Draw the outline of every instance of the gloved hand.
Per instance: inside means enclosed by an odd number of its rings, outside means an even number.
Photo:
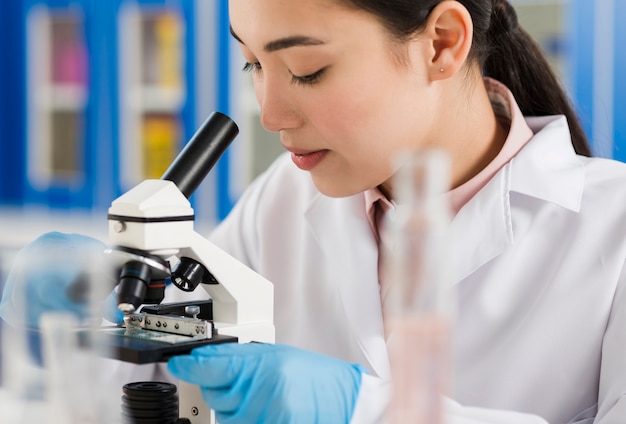
[[[96,239],[78,234],[67,234],[56,232],[51,232],[42,235],[26,246],[19,252],[7,278],[0,303],[0,317],[14,327],[23,327],[38,328],[41,315],[49,311],[61,311],[70,312],[83,319],[89,313],[89,306],[84,293],[76,293],[76,282],[83,276],[88,275],[103,264],[105,245]],[[110,295],[102,304],[102,313],[107,320],[114,322],[120,322],[124,315],[118,310],[112,290],[113,284],[111,279]],[[108,284],[109,280],[102,283]]]
[[[195,349],[188,355],[174,357],[169,360],[168,368],[172,375],[181,380],[200,386],[204,401],[215,411],[217,420],[221,424],[266,423],[278,424],[289,423],[348,423],[353,413],[361,383],[362,373],[366,371],[360,366],[319,354],[289,346],[257,343],[243,344],[229,343],[217,345],[208,345]]]

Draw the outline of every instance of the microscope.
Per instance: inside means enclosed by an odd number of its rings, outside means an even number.
[[[225,115],[215,112],[203,123],[160,179],[145,180],[112,202],[108,211],[109,247],[106,253],[120,271],[117,292],[118,307],[124,314],[124,325],[109,333],[115,359],[140,364],[162,362],[175,355],[189,353],[193,348],[208,344],[221,343],[274,342],[273,307],[273,287],[271,283],[220,249],[194,230],[194,212],[188,199],[239,132],[236,124]],[[153,421],[131,420],[126,422],[188,422],[192,424],[214,424],[213,414],[203,400],[198,387],[180,381],[178,388],[179,409],[184,421],[162,421],[163,414]],[[209,294],[210,300],[190,303],[161,304],[168,280],[182,291],[190,292],[201,286]],[[164,392],[162,383],[138,382],[128,389],[131,394],[137,389],[146,388],[148,393],[139,393],[139,400],[151,396],[151,392]]]

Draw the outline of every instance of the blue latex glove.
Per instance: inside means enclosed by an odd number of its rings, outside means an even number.
[[[352,416],[361,383],[362,373],[366,371],[360,366],[319,354],[285,345],[277,345],[256,343],[244,344],[229,343],[217,345],[210,345],[195,349],[189,355],[173,357],[168,361],[168,368],[172,375],[181,380],[200,386],[204,401],[215,410],[217,421],[221,424],[266,423],[278,424],[295,423],[348,423]]]
[[[103,243],[93,238],[77,234],[67,234],[56,232],[51,232],[42,235],[20,250],[6,280],[0,304],[0,317],[13,326],[18,328],[23,327],[38,328],[41,315],[49,311],[63,311],[72,313],[81,318],[87,316],[89,309],[85,299],[72,299],[71,286],[86,272],[90,272],[97,262],[105,260],[103,253],[106,247]],[[118,322],[123,318],[123,314],[117,310],[114,293],[113,291],[103,303],[101,312],[108,321]],[[113,280],[102,282],[109,283],[113,284]]]

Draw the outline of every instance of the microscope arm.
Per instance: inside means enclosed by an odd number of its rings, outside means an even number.
[[[213,321],[219,334],[229,335],[238,337],[240,342],[256,341],[274,343],[273,308],[273,284],[219,248],[199,234],[194,232],[189,238],[189,247],[183,248],[177,256],[192,258],[204,265],[216,280],[217,284],[202,283],[202,286],[213,300]]]

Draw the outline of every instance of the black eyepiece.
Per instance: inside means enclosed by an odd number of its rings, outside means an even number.
[[[227,116],[215,111],[199,128],[160,179],[173,181],[181,192],[188,198],[190,197],[237,135],[239,130],[236,124]]]

